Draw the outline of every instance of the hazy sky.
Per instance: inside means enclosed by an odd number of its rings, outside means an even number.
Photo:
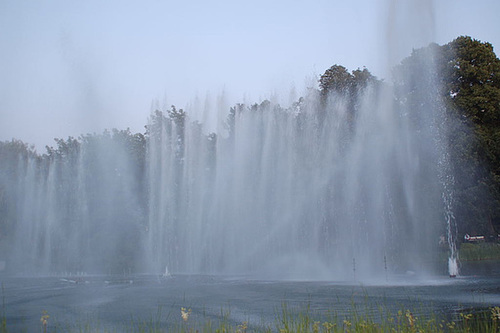
[[[54,136],[64,138],[114,127],[142,132],[152,107],[158,100],[159,106],[174,104],[181,108],[209,111],[200,119],[209,124],[214,122],[218,100],[224,105],[219,113],[227,113],[227,107],[237,102],[255,103],[267,98],[277,98],[282,104],[299,97],[305,88],[316,85],[318,76],[333,64],[342,64],[350,70],[365,66],[378,77],[388,79],[388,67],[410,54],[412,47],[421,47],[431,41],[444,44],[461,35],[468,35],[500,47],[500,0],[343,0],[258,0],[248,1],[226,0],[213,1],[205,0],[80,1],[60,0],[0,0],[0,140],[20,139],[36,145],[41,153],[46,145],[52,145]]]

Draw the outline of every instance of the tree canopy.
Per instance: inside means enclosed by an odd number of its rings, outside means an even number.
[[[395,69],[395,87],[402,102],[411,104],[410,109],[417,110],[422,107],[429,107],[428,103],[439,103],[447,110],[448,142],[451,163],[455,177],[454,193],[455,197],[455,214],[462,233],[492,234],[500,232],[500,62],[490,43],[480,41],[468,36],[461,36],[442,46],[435,44],[416,50]],[[429,100],[424,96],[429,96],[429,88],[439,90],[439,99]],[[428,81],[428,87],[416,83]]]

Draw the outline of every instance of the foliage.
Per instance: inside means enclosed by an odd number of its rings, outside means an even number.
[[[342,93],[348,93],[351,89],[353,85],[354,81],[354,76],[350,74],[346,68],[340,65],[334,65],[326,70],[324,74],[320,78],[319,82],[320,90],[323,94],[327,94],[328,92],[335,91]]]
[[[361,98],[368,87],[375,89],[379,88],[383,83],[371,74],[369,70],[365,68],[361,69],[357,69],[350,72],[343,66],[339,65],[333,65],[320,76],[319,83],[319,92],[321,104],[318,108],[318,124],[323,124],[327,113],[336,108],[339,101],[345,105],[346,109],[346,113],[341,121],[345,124],[341,129],[343,132],[342,136],[348,141],[353,131],[360,106]]]
[[[500,125],[500,93],[499,95],[500,83],[498,76],[500,73],[500,61],[495,54],[493,50],[493,46],[489,43],[462,36],[443,46],[444,66],[446,88],[455,105],[458,107],[464,116],[472,120],[473,123],[483,125]]]
[[[462,199],[458,205],[463,204],[473,210],[471,215],[465,211],[460,212],[469,222],[463,221],[465,228],[477,233],[488,234],[500,232],[500,61],[494,53],[492,45],[486,42],[481,42],[470,37],[462,36],[443,46],[443,64],[445,95],[448,104],[458,115],[465,127],[470,129],[471,133],[465,133],[462,140],[455,135],[456,143],[451,143],[456,158],[459,163],[456,168],[458,172],[464,166],[470,165],[469,170],[475,174],[475,181],[471,184],[459,184],[458,189]],[[470,225],[472,220],[484,224],[479,228]]]
[[[478,234],[491,234],[500,232],[500,70],[500,61],[495,54],[491,44],[481,42],[466,36],[462,36],[445,45],[431,44],[427,47],[416,50],[397,67],[394,72],[396,92],[400,103],[406,105],[413,123],[422,126],[423,119],[419,117],[423,109],[441,107],[446,109],[446,117],[442,123],[436,125],[447,127],[447,144],[450,155],[448,161],[455,176],[454,189],[454,211],[458,224],[461,238],[465,233]]]

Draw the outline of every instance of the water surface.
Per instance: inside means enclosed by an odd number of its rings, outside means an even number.
[[[380,307],[395,312],[401,309],[411,309],[415,315],[423,316],[436,314],[449,317],[461,311],[473,311],[500,305],[500,276],[496,262],[489,271],[490,275],[474,276],[464,276],[453,279],[447,277],[421,278],[410,274],[369,283],[354,282],[257,280],[243,277],[174,275],[168,277],[147,275],[109,276],[17,277],[2,276],[4,311],[10,331],[34,331],[40,329],[40,318],[46,312],[50,316],[48,325],[62,328],[83,326],[87,324],[100,327],[130,328],[133,322],[158,322],[164,327],[174,326],[181,323],[180,308],[184,307],[192,310],[190,321],[218,321],[222,314],[228,314],[230,322],[235,325],[247,320],[252,325],[273,325],[284,304],[292,311],[308,309],[318,319],[329,311],[336,312],[340,317],[350,314],[355,307],[357,312],[377,315]]]

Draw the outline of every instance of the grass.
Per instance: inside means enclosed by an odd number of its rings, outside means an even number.
[[[491,260],[500,260],[500,243],[480,242],[482,243],[461,243],[459,251],[459,256],[461,261],[468,261]]]
[[[276,310],[274,324],[265,325],[247,322],[235,323],[231,318],[230,312],[221,310],[220,316],[214,321],[207,318],[204,314],[192,312],[188,309],[182,308],[177,319],[173,318],[174,323],[167,327],[165,323],[166,318],[161,314],[161,309],[148,320],[137,320],[131,319],[130,323],[123,328],[105,328],[95,324],[91,321],[64,328],[59,325],[52,325],[47,322],[41,322],[40,332],[64,332],[93,333],[100,332],[104,333],[117,332],[144,333],[176,332],[185,333],[248,333],[252,332],[305,333],[390,332],[405,333],[422,332],[500,332],[500,307],[494,307],[487,310],[474,312],[461,312],[447,319],[440,318],[436,315],[426,316],[416,316],[411,310],[403,309],[393,313],[383,306],[371,312],[361,311],[356,305],[351,304],[348,314],[342,317],[333,311],[327,311],[323,313],[312,311],[308,306],[304,308],[291,308],[284,302],[280,309]],[[1,332],[8,332],[5,316],[3,314]]]
[[[341,319],[335,312],[330,312],[326,317],[312,314],[308,308],[296,315],[283,304],[282,313],[278,318],[275,332],[284,333],[310,333],[371,332],[484,332],[498,332],[500,327],[500,307],[491,308],[487,311],[465,313],[460,313],[453,318],[446,320],[435,315],[429,316],[415,316],[411,310],[400,310],[393,314],[384,307],[378,307],[378,312],[367,316],[364,311],[359,312],[353,304],[348,315]]]

